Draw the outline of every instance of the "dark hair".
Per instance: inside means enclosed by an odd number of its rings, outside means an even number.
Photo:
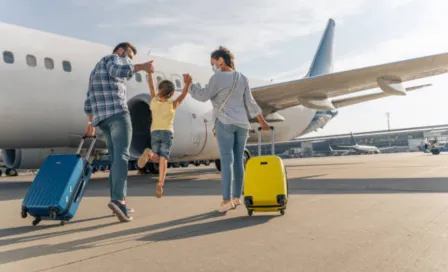
[[[211,58],[213,58],[217,60],[221,57],[222,57],[227,66],[232,67],[230,68],[235,69],[234,56],[228,49],[222,46],[219,47],[219,48],[211,53]]]
[[[130,47],[133,52],[135,56],[137,54],[137,50],[135,46],[128,42],[121,42],[123,43],[119,43],[114,49],[113,52],[114,54],[117,50],[121,48],[125,50],[126,52]]]
[[[175,88],[174,84],[170,81],[168,80],[164,80],[160,82],[158,86],[158,95],[159,97],[168,99],[173,92],[174,92]]]

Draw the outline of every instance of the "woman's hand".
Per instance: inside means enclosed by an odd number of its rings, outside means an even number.
[[[263,120],[260,124],[263,131],[264,130],[270,130],[270,126],[267,122]]]
[[[261,114],[259,115],[256,116],[256,117],[263,131],[264,130],[270,130],[270,126],[269,125]]]

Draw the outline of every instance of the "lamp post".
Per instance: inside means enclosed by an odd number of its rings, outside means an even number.
[[[390,112],[386,112],[387,120],[388,131],[389,129],[390,131]]]
[[[388,131],[390,131],[390,112],[386,112],[387,120]],[[390,133],[388,136],[389,148],[391,145]]]

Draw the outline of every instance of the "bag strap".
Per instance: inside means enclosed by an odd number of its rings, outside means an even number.
[[[230,92],[229,93],[229,94],[221,106],[217,114],[216,115],[216,116],[213,129],[213,131],[216,126],[216,122],[217,124],[218,117],[222,110],[225,105],[232,94],[235,88],[237,77],[236,72],[234,72],[234,79],[232,88]]]

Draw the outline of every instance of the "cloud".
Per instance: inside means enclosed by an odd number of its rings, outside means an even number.
[[[139,0],[115,0],[111,1],[97,0],[92,5],[108,7],[112,6],[120,11],[131,5],[134,19],[126,19],[124,23],[113,22],[116,16],[106,16],[106,20],[97,26],[101,28],[115,28],[119,31],[138,31],[146,34],[145,29],[151,30],[150,35],[143,36],[134,43],[140,48],[151,48],[152,54],[201,65],[209,65],[208,57],[211,51],[221,45],[228,47],[236,56],[238,64],[251,62],[258,57],[281,54],[281,45],[296,38],[322,31],[327,18],[334,18],[339,26],[344,24],[346,18],[374,9],[382,11],[401,8],[412,4],[416,0],[379,0],[374,2],[367,0],[340,0],[336,6],[332,0],[284,0],[280,1],[268,0],[251,0],[228,2],[209,0],[200,0],[192,1],[187,4],[182,0],[159,1]],[[335,71],[348,69],[400,59],[416,52],[415,47],[426,42],[419,39],[419,35],[432,36],[440,34],[435,30],[428,34],[425,28],[408,37],[402,37],[382,43],[371,48],[366,47],[349,55],[336,57],[334,65]],[[272,77],[276,82],[299,78],[305,74],[309,68],[308,62],[296,69],[282,72]],[[447,8],[439,9],[440,5],[446,5],[443,1],[433,0],[441,2],[427,7],[433,12],[441,12]],[[86,4],[87,0],[73,0],[73,1]],[[409,47],[408,41],[414,45]],[[431,44],[428,48],[432,48],[435,44]]]
[[[334,72],[350,70],[370,66],[420,57],[435,54],[447,52],[448,44],[448,36],[440,34],[445,32],[445,26],[440,23],[439,19],[445,16],[444,12],[448,7],[448,3],[442,2],[427,9],[423,15],[427,15],[420,25],[416,28],[411,30],[405,30],[394,38],[379,43],[361,47],[360,49],[344,55],[338,55],[334,60]],[[271,77],[278,81],[286,81],[293,80],[305,75],[309,68],[310,63],[306,63],[296,69],[281,72]],[[391,7],[397,8],[413,1],[410,0],[400,0]]]
[[[279,54],[279,45],[297,37],[308,35],[322,30],[328,17],[335,18],[341,25],[345,17],[357,14],[368,9],[371,1],[367,0],[339,0],[337,5],[332,4],[332,0],[284,0],[280,1],[268,0],[251,0],[239,1],[235,0],[227,2],[207,0],[197,0],[187,4],[182,0],[171,0],[173,1],[145,2],[140,4],[135,20],[120,26],[125,28],[140,27],[154,28],[156,26],[163,26],[154,38],[149,38],[136,44],[144,45],[151,44],[155,54],[175,58],[179,60],[200,64],[208,64],[207,55],[219,45],[225,45],[234,52],[238,59],[238,63],[248,62],[260,56]],[[114,22],[105,21],[99,27],[111,27]],[[128,5],[128,0],[115,0],[114,4],[121,1],[121,5]],[[187,54],[186,49],[191,50]]]

